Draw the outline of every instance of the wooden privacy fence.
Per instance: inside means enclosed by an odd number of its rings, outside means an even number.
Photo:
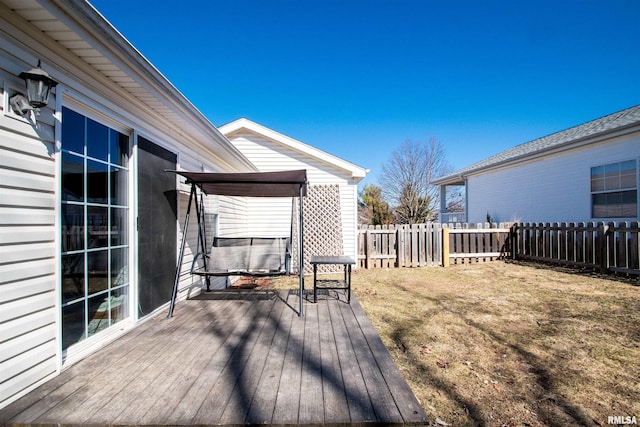
[[[419,267],[477,262],[494,260],[502,256],[510,256],[509,242],[510,224],[452,224],[427,223],[423,224],[376,226],[360,226],[358,232],[359,268],[384,268]]]
[[[618,273],[640,276],[640,235],[639,222],[548,223],[490,224],[448,224],[433,223],[409,225],[361,226],[358,231],[359,268],[389,268],[434,266],[488,261],[505,258],[546,262],[594,270],[604,273]]]
[[[596,222],[582,223],[521,223],[513,226],[513,234],[516,259],[539,261],[590,269],[605,273],[619,273],[635,275],[640,275],[639,222],[610,222],[606,224],[602,222]]]

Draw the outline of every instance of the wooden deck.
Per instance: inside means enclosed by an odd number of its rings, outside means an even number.
[[[164,314],[148,321],[100,351],[66,370],[62,374],[0,411],[0,422],[9,425],[49,424],[66,425],[256,425],[428,425],[427,418],[356,299],[352,296],[350,305],[329,296],[320,296],[316,305],[305,300],[305,317],[297,317],[298,291],[221,291],[208,293],[194,299],[177,303],[174,318],[168,320]]]

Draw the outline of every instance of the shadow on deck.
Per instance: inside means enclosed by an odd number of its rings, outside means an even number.
[[[426,416],[355,297],[350,304],[325,295],[315,305],[305,300],[305,317],[299,318],[294,307],[298,307],[298,291],[214,291],[176,305],[175,316],[171,319],[158,315],[98,352],[66,370],[62,374],[0,411],[0,420],[8,425],[50,424],[67,425],[93,424],[98,425],[423,425],[429,424]]]

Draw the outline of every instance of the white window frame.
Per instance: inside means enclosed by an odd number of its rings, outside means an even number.
[[[627,159],[616,162],[612,162],[591,167],[590,170],[590,198],[591,218],[598,220],[629,219],[633,219],[639,217],[638,208],[639,207],[638,198],[639,176],[638,159]],[[636,208],[633,216],[626,216],[610,214],[600,215],[596,216],[594,199],[598,196],[605,195],[615,195],[630,192],[635,192],[635,202]],[[631,174],[625,174],[621,168],[622,164],[633,163],[634,167],[633,180],[633,185],[629,185]],[[607,176],[605,168],[618,167],[619,171],[618,176]],[[600,169],[602,177],[595,180],[600,182],[600,186],[594,186],[594,174]],[[610,205],[605,205],[605,210]],[[623,182],[625,177],[627,182]]]

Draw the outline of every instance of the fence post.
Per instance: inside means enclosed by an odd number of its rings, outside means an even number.
[[[449,267],[449,231],[448,229],[445,225],[442,229],[442,266],[445,267]]]
[[[406,246],[405,239],[406,234],[405,233],[405,225],[397,225],[393,227],[395,227],[397,235],[396,241],[397,241],[396,255],[396,259],[397,267],[405,267],[405,250]]]
[[[371,257],[373,249],[371,231],[367,228],[365,235],[365,247],[366,255],[365,264],[365,268],[368,269],[372,268],[371,263],[372,262]]]

